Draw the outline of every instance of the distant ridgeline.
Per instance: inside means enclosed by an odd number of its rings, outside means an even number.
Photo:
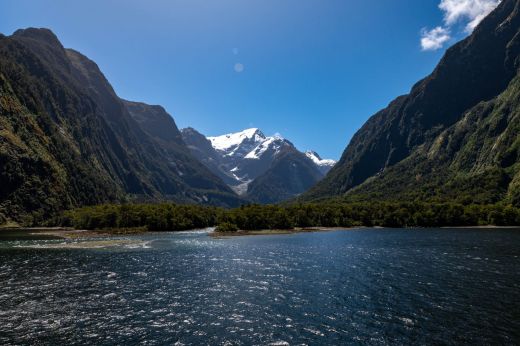
[[[417,83],[408,95],[399,97],[385,109],[372,116],[354,136],[339,161],[325,178],[302,197],[302,201],[314,201],[339,196],[348,201],[398,200],[439,202],[452,201],[468,204],[472,203],[485,204],[502,203],[520,206],[520,0],[504,0],[474,31],[472,35],[450,48],[431,75]]]
[[[175,123],[162,107],[120,100],[95,63],[74,50],[64,48],[53,33],[46,29],[17,30],[11,37],[0,35],[0,224],[7,219],[30,223],[36,223],[62,210],[79,206],[110,202],[139,200],[143,201],[172,200],[177,202],[229,206],[237,206],[242,202],[228,186],[190,154]]]

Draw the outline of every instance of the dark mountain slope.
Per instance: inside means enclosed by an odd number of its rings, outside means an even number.
[[[370,118],[364,126],[355,134],[340,160],[323,181],[303,196],[306,200],[342,195],[372,176],[379,175],[403,160],[413,160],[411,156],[420,148],[433,142],[445,131],[461,120],[466,112],[481,102],[492,100],[502,93],[517,73],[520,48],[520,29],[519,0],[504,0],[475,30],[471,36],[450,48],[432,74],[415,85],[409,95],[399,97],[386,108]],[[404,190],[407,186],[395,186],[399,191]]]
[[[194,129],[190,127],[181,130],[182,139],[191,152],[193,156],[208,168],[212,172],[221,178],[227,185],[236,185],[236,180],[226,169],[221,156],[213,147],[208,139],[203,135]]]
[[[469,110],[461,120],[444,131],[432,141],[417,149],[411,156],[377,176],[369,179],[346,195],[350,198],[358,200],[375,199],[393,199],[451,201],[466,203],[493,203],[504,201],[520,206],[520,76],[517,76],[501,95],[491,101],[481,103]]]
[[[3,36],[0,40],[0,142],[0,207],[4,216],[18,219],[28,211],[36,211],[36,218],[49,215],[53,211],[80,204],[98,203],[123,197],[123,192],[120,185],[114,184],[103,175],[100,161],[105,158],[99,154],[99,160],[93,160],[100,148],[108,146],[110,142],[110,133],[105,132],[106,126],[103,119],[95,116],[95,104],[83,94],[76,93],[64,84],[52,69],[21,39]],[[43,36],[42,44],[48,47],[48,55],[67,68],[64,50],[51,32],[34,30]],[[81,137],[86,130],[91,134],[91,141],[76,141],[74,137]],[[75,112],[81,112],[82,117],[75,117]],[[41,48],[42,56],[47,52],[45,48]],[[31,44],[35,39],[26,39]]]
[[[153,141],[164,157],[168,160],[168,164],[175,169],[184,182],[194,189],[199,190],[209,196],[219,197],[231,205],[236,205],[240,202],[229,187],[220,179],[212,173],[192,155],[190,151],[184,142],[182,136],[173,119],[161,106],[154,106],[143,103],[127,101],[123,100],[123,103],[132,117]]]
[[[139,125],[139,126],[153,138],[173,146],[184,149],[185,147],[181,134],[173,119],[162,106],[156,105],[150,105],[140,102],[134,102],[125,100],[121,100],[132,117]]]
[[[259,176],[248,185],[247,197],[253,201],[264,204],[271,203],[275,203],[292,198],[305,191],[318,182],[323,176],[318,167],[304,154],[292,148],[285,148],[274,160],[266,172]]]
[[[204,192],[195,190],[186,182],[157,145],[132,118],[128,111],[94,63],[75,51],[64,49],[54,34],[47,29],[27,29],[18,31],[10,37],[0,36],[0,209],[4,217],[20,220],[31,213],[35,220],[47,217],[56,211],[71,207],[130,198],[161,199],[166,197],[185,202],[219,202]],[[226,188],[217,192],[230,193]]]

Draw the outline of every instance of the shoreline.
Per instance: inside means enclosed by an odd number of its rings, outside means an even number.
[[[136,228],[118,228],[110,229],[90,230],[78,229],[63,227],[17,227],[15,228],[4,228],[0,229],[0,239],[4,236],[13,235],[14,238],[19,237],[25,238],[36,237],[47,237],[50,239],[70,239],[101,238],[111,236],[128,236],[155,233],[147,231],[144,227]]]
[[[481,225],[479,226],[445,226],[439,227],[437,228],[444,229],[469,229],[467,228],[476,229],[520,229],[520,225],[516,226],[507,226],[487,225]]]
[[[39,236],[57,239],[70,239],[101,238],[113,236],[133,236],[158,233],[165,233],[156,231],[148,231],[145,227],[131,228],[119,228],[94,230],[76,229],[65,227],[6,227],[0,229],[0,241],[7,236],[11,236],[14,238],[37,237]],[[235,232],[219,232],[213,231],[206,234],[213,238],[222,238],[246,236],[279,235],[286,235],[304,233],[326,232],[335,231],[345,231],[373,229],[400,229],[377,226],[372,227],[362,226],[353,226],[351,227],[299,227],[292,229],[272,229],[250,230],[239,230]],[[483,230],[520,229],[520,226],[509,226],[482,225],[478,226],[448,226],[425,228],[415,227],[412,228],[426,230],[431,229],[478,229]],[[174,231],[165,231],[168,232],[183,232],[196,231],[197,229],[192,230]],[[402,227],[402,229],[413,229],[411,228]]]
[[[341,231],[347,231],[367,229],[381,229],[384,227],[374,226],[376,227],[356,226],[350,227],[303,227],[291,229],[273,229],[251,230],[239,230],[236,232],[214,232],[207,234],[210,236],[215,238],[228,237],[246,236],[267,235],[285,235],[289,234],[310,233],[322,232]]]
[[[277,235],[320,232],[339,231],[366,230],[371,229],[387,230],[398,229],[417,229],[421,230],[436,229],[472,229],[489,230],[512,229],[516,229],[520,230],[520,226],[504,226],[488,225],[482,226],[453,226],[431,227],[398,227],[394,228],[378,226],[374,226],[370,227],[366,226],[336,227],[309,227],[289,229],[289,230],[280,229],[244,230],[239,230],[236,232],[213,232],[207,235],[216,238],[221,238],[243,236],[270,235]]]

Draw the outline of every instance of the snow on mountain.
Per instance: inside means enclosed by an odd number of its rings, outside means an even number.
[[[274,161],[285,153],[284,158],[288,152],[300,153],[291,142],[280,135],[266,136],[257,128],[250,128],[239,132],[226,134],[220,136],[206,137],[205,143],[199,138],[204,136],[192,129],[182,130],[184,141],[191,145],[191,149],[204,164],[226,181],[235,191],[241,195],[245,194],[250,183],[270,169]],[[316,152],[309,151],[303,156],[324,175],[335,165],[335,160],[323,160]]]
[[[216,150],[225,152],[228,154],[232,153],[238,146],[245,144],[253,145],[254,144],[263,142],[266,138],[264,134],[257,128],[251,128],[235,133],[231,133],[219,136],[213,137],[206,137],[211,143]]]
[[[321,166],[329,166],[331,167],[335,165],[336,163],[336,161],[331,159],[323,159],[314,151],[307,151],[306,150],[305,155],[313,161],[316,165]]]
[[[318,168],[324,175],[328,173],[336,163],[336,161],[331,159],[323,159],[314,151],[310,151],[310,150],[305,152],[305,155],[315,163]]]
[[[270,149],[273,150],[275,155],[278,154],[281,149],[284,145],[292,145],[283,138],[279,136],[275,136],[273,137],[268,137],[254,148],[254,149],[247,154],[244,158],[249,159],[260,159],[260,157]]]
[[[266,136],[257,128],[251,128],[238,132],[212,137],[207,137],[214,149],[226,158],[232,161],[234,176],[240,176],[240,171],[243,170],[240,163],[234,161],[238,159],[249,160],[259,160],[263,159],[267,165],[277,156],[284,147],[289,147],[296,150],[293,144],[278,134],[271,136]],[[304,154],[315,163],[324,175],[335,165],[336,161],[327,159],[322,159],[315,151],[308,151]],[[252,179],[250,171],[247,178]]]
[[[278,154],[281,149],[285,146],[294,146],[280,135],[270,136],[266,136],[257,128],[251,128],[236,133],[232,133],[214,137],[207,137],[214,149],[226,157],[233,157],[237,158],[259,160],[265,155],[273,156]]]

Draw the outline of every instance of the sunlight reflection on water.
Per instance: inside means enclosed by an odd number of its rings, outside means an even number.
[[[2,242],[0,248],[0,344],[20,343],[75,344],[118,344],[123,343],[172,344],[179,342],[186,344],[331,344],[360,343],[364,344],[423,343],[514,343],[519,340],[520,321],[516,312],[520,310],[520,232],[512,230],[360,230],[222,239],[209,238],[207,231],[155,234],[133,237],[116,237],[91,240],[95,246],[60,240],[31,240]]]

